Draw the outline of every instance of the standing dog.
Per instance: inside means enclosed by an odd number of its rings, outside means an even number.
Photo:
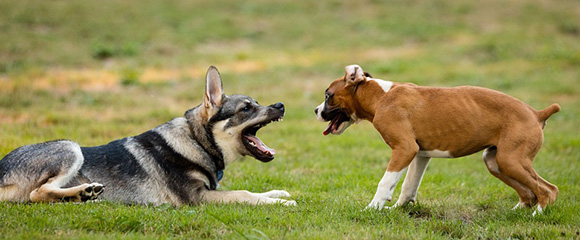
[[[204,100],[202,104],[187,111],[184,117],[176,118],[142,134],[114,141],[102,146],[92,147],[80,147],[77,143],[67,140],[60,140],[25,146],[19,148],[11,152],[0,161],[0,200],[20,202],[29,202],[86,201],[97,198],[124,203],[153,204],[169,203],[173,205],[194,204],[205,202],[225,203],[240,202],[255,204],[281,203],[285,205],[295,205],[295,202],[278,198],[290,196],[286,191],[276,190],[258,194],[245,191],[216,191],[226,165],[242,156],[249,155],[263,162],[268,162],[274,159],[275,150],[268,147],[256,136],[258,130],[272,121],[281,121],[285,112],[283,103],[278,103],[268,106],[262,106],[250,97],[242,95],[224,95],[221,78],[217,69],[212,66],[207,71]]]
[[[390,201],[394,190],[406,168],[410,167],[403,183],[401,194],[395,206],[399,206],[415,200],[419,186],[426,168],[431,158],[454,158],[469,155],[485,149],[483,159],[490,173],[514,189],[519,194],[519,202],[514,208],[538,206],[534,214],[539,213],[550,203],[554,202],[558,193],[558,188],[540,177],[532,167],[532,162],[543,141],[543,128],[547,119],[560,110],[559,104],[554,104],[543,110],[537,111],[519,100],[505,94],[489,89],[468,86],[448,88],[422,87],[407,83],[397,83],[375,79],[356,65],[346,66],[346,75],[332,82],[326,92],[326,100],[315,109],[318,120],[330,122],[323,134],[340,134],[353,123],[363,119],[370,121],[381,135],[383,139],[392,149],[392,155],[386,171],[378,186],[375,196],[367,208],[382,209],[386,201]]]

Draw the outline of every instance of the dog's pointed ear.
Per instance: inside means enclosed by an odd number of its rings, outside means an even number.
[[[215,66],[210,66],[207,72],[206,77],[206,82],[204,98],[204,106],[206,110],[210,110],[216,107],[221,106],[224,95],[222,80],[218,70]]]
[[[345,67],[346,75],[345,73],[346,86],[353,86],[361,82],[366,81],[366,76],[367,78],[368,73],[365,73],[360,66],[356,65],[350,65]]]

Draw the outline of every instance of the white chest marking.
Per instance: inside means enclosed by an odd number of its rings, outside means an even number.
[[[391,81],[387,81],[379,79],[372,78],[368,78],[369,81],[374,81],[379,84],[379,85],[383,90],[385,93],[389,91],[391,88],[393,84]]]
[[[224,157],[224,160],[227,165],[233,162],[242,157],[242,156],[237,149],[242,148],[240,139],[240,135],[244,126],[229,127],[224,131],[225,127],[224,126],[228,123],[229,119],[227,119],[214,123],[214,127],[212,131],[214,135],[215,142],[220,148]]]
[[[417,155],[418,156],[423,157],[442,158],[453,158],[453,156],[448,152],[450,151],[433,150],[423,151],[425,150],[420,150]]]

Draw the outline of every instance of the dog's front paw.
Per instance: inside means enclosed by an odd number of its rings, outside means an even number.
[[[283,205],[288,206],[296,206],[297,202],[296,204],[296,201],[292,200],[288,200],[280,199],[282,201],[280,201]]]
[[[292,196],[286,191],[282,190],[273,190],[263,193],[261,193],[262,196],[272,198],[288,197]]]
[[[395,209],[396,208],[400,206],[397,204],[395,204],[391,206],[384,206],[384,209],[391,210]]]
[[[272,190],[267,192],[257,194],[260,198],[265,199],[264,203],[271,203],[269,204],[276,203],[280,203],[286,206],[295,206],[296,202],[292,200],[280,199],[284,197],[288,197],[292,196],[286,191],[282,190]]]
[[[104,190],[104,185],[103,185],[99,183],[93,183],[89,184],[86,184],[85,188],[80,192],[79,193],[79,194],[81,201],[85,201],[92,200],[96,199]]]
[[[367,206],[365,209],[366,210],[379,210],[383,209],[386,202],[391,200],[389,199],[385,199],[379,198],[381,199],[374,198]]]
[[[384,204],[385,203],[380,204],[382,203],[374,202],[374,201],[370,203],[366,206],[365,210],[367,211],[372,210],[381,210],[383,208]]]

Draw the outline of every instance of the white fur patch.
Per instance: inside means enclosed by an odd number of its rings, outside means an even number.
[[[517,202],[519,203],[515,205],[512,209],[512,210],[516,210],[524,207],[525,205],[525,204],[521,202]]]
[[[212,129],[215,141],[222,151],[224,158],[225,163],[228,164],[233,162],[242,157],[238,150],[238,149],[243,148],[241,140],[241,136],[242,130],[248,125],[241,125],[224,129],[229,120],[227,119],[215,123],[213,129]]]
[[[368,81],[373,81],[379,84],[380,88],[381,87],[385,93],[389,91],[391,88],[393,84],[393,82],[389,81],[387,81],[379,79],[371,78],[367,78]]]
[[[379,183],[374,197],[370,204],[367,207],[367,209],[377,209],[379,210],[383,208],[386,202],[392,200],[392,195],[401,177],[406,169],[396,172],[391,172],[387,171]]]
[[[79,171],[82,166],[84,162],[84,156],[78,143],[70,141],[63,141],[63,143],[67,143],[71,145],[69,150],[73,152],[75,155],[75,160],[73,164],[69,168],[66,174],[63,174],[56,177],[50,184],[56,186],[56,188],[59,188],[63,186],[68,183],[71,179],[77,175],[76,173]]]
[[[401,206],[405,204],[410,201],[415,201],[416,195],[426,169],[429,163],[430,159],[431,158],[425,157],[416,156],[410,165],[408,169],[407,174],[404,181],[402,185],[402,190],[398,200],[394,207]]]
[[[322,118],[321,113],[324,110],[325,102],[323,102],[318,106],[316,108],[317,110],[317,114],[316,115],[318,120],[324,122],[326,121]]]
[[[417,155],[417,156],[422,157],[442,158],[453,158],[453,157],[449,152],[449,151],[434,150],[430,150],[424,151],[426,150],[420,150]]]
[[[532,216],[537,216],[535,215],[541,214],[543,213],[543,209],[539,203],[537,206],[537,209],[533,212]]]

